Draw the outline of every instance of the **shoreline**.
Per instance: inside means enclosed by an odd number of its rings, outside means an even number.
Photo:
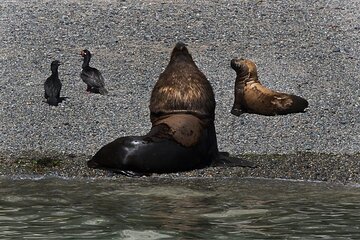
[[[299,152],[295,154],[250,154],[236,155],[241,159],[249,161],[257,165],[255,168],[241,167],[211,167],[184,172],[165,174],[153,174],[145,178],[159,177],[166,178],[228,178],[254,178],[275,179],[301,181],[316,181],[347,185],[356,184],[360,184],[360,153],[356,154],[331,154],[321,153]],[[86,155],[64,154],[52,152],[47,153],[33,152],[27,152],[14,156],[0,154],[0,161],[2,164],[0,167],[0,176],[9,177],[15,177],[20,175],[33,176],[46,176],[63,177],[75,179],[90,178],[130,178],[123,175],[114,173],[108,170],[92,169],[88,168],[85,162],[92,157]]]

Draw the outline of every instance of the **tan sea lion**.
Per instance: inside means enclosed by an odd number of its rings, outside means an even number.
[[[256,64],[250,60],[235,58],[231,60],[231,67],[235,70],[237,75],[235,83],[235,98],[231,113],[236,116],[239,116],[243,113],[250,113],[269,116],[278,115],[283,115],[293,113],[304,112],[308,105],[308,101],[301,97],[295,95],[277,92],[263,86],[258,79]]]

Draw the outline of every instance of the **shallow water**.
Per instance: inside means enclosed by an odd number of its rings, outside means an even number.
[[[360,239],[360,187],[335,186],[322,183],[313,183],[247,179],[170,179],[156,178],[92,180],[74,180],[54,178],[37,179],[13,179],[1,178],[0,183],[0,239],[168,239]]]

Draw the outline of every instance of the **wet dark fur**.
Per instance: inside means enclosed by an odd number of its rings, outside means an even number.
[[[205,167],[210,165],[214,157],[209,149],[212,143],[209,140],[209,134],[212,134],[210,130],[203,128],[200,120],[195,117],[182,116],[175,114],[163,119],[152,127],[149,133],[144,136],[128,136],[119,138],[101,148],[88,163],[88,166],[92,168],[100,168],[109,169],[117,171],[128,171],[147,174],[150,173],[166,173],[186,171]],[[188,146],[181,144],[182,139],[192,140],[192,144]],[[183,123],[181,127],[174,122],[179,121]]]
[[[58,66],[61,65],[59,61],[56,60],[51,63],[51,69],[52,73],[51,76],[47,78],[44,84],[44,96],[46,99],[48,104],[54,106],[58,106],[58,105],[62,100],[60,97],[61,87],[62,89],[62,84],[58,76]]]
[[[237,58],[231,60],[231,67],[235,70],[237,75],[235,83],[234,102],[231,112],[234,115],[238,116],[244,113],[250,113],[269,116],[303,112],[308,106],[308,102],[303,98],[295,95],[277,92],[269,89],[263,86],[258,79],[256,65],[252,61],[245,59],[235,59]]]
[[[204,128],[201,120],[189,114],[172,114],[158,121],[145,136],[128,136],[119,138],[101,148],[87,164],[92,168],[107,169],[127,175],[148,175],[152,173],[169,173],[187,171],[207,167],[211,165],[215,166],[232,167],[236,166],[251,167],[256,166],[248,161],[229,156],[227,153],[218,153],[213,147],[214,128]]]

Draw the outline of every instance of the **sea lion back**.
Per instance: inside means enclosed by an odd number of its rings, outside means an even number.
[[[215,99],[213,90],[210,83],[202,72],[198,69],[184,43],[177,43],[172,52],[170,61],[164,72],[161,73],[158,80],[153,89],[150,101],[150,111],[153,116],[160,116],[165,114],[178,113],[188,113],[207,118],[214,118],[215,104]]]

